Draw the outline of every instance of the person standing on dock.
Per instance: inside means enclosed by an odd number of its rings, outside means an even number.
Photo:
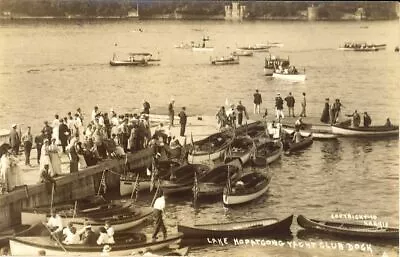
[[[70,132],[67,123],[68,121],[66,116],[64,119],[60,119],[59,132],[59,139],[61,143],[63,153],[66,153],[66,147],[68,143],[68,139],[70,135]]]
[[[253,96],[254,96],[254,101],[253,99],[254,107],[254,114],[260,114],[260,109],[262,102],[262,97],[257,88],[256,91]]]
[[[301,103],[302,109],[301,113],[300,114],[301,117],[306,117],[306,93],[304,92],[301,94],[303,95],[303,99]]]
[[[14,155],[18,155],[19,153],[19,149],[21,141],[19,133],[17,131],[17,124],[13,124],[12,127],[11,132],[10,130],[9,140],[12,151],[12,152]]]
[[[154,232],[152,236],[152,238],[154,241],[157,237],[158,232],[161,230],[163,234],[163,238],[166,239],[167,237],[167,233],[166,228],[163,221],[163,215],[165,207],[165,198],[163,194],[162,190],[160,190],[159,196],[155,201],[154,205],[153,205],[155,216],[156,223],[156,227]]]
[[[276,120],[277,119],[279,123],[280,121],[280,120],[284,118],[283,107],[283,100],[280,95],[280,93],[277,93],[277,97],[275,99],[276,116]]]
[[[182,107],[182,109],[178,116],[179,116],[180,120],[181,129],[180,130],[180,135],[181,137],[185,136],[185,132],[187,120],[187,116],[185,110],[187,109],[184,107]]]
[[[97,116],[98,116],[99,112],[98,106],[94,106],[94,110],[93,108],[91,115],[91,120],[94,121],[95,121]]]
[[[326,98],[325,101],[325,103],[323,111],[321,115],[320,121],[324,123],[329,123],[331,121],[330,116],[331,118],[330,113],[330,111],[329,98]]]
[[[245,115],[246,119],[248,119],[248,115],[245,107],[243,106],[241,101],[240,100],[236,108],[238,113],[238,125],[241,126],[243,121],[243,115]]]
[[[31,128],[29,125],[28,128],[27,132],[23,135],[22,140],[24,144],[25,161],[25,165],[29,165],[30,167],[30,155],[33,143],[33,137],[31,133]]]
[[[38,134],[35,138],[35,140],[37,155],[37,163],[40,164],[41,155],[41,151],[44,141],[45,138],[44,133],[42,130],[39,136]]]
[[[55,138],[56,139],[56,143],[58,146],[59,142],[59,127],[60,123],[59,116],[58,114],[55,114],[55,118],[52,123],[52,138]]]
[[[42,131],[46,139],[51,140],[53,130],[52,129],[48,124],[48,121],[46,121],[44,122],[44,126],[42,130]]]
[[[169,128],[173,127],[174,126],[173,122],[174,124],[174,106],[173,106],[175,101],[173,100],[175,99],[171,99],[171,100],[168,107],[169,123]]]
[[[290,116],[295,117],[294,112],[294,107],[295,101],[294,97],[293,97],[291,92],[289,92],[289,94],[284,100],[286,101],[288,109],[288,114],[289,118]]]

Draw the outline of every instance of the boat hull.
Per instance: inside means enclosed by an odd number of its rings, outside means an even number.
[[[327,133],[323,131],[314,130],[310,129],[312,130],[300,130],[300,134],[304,137],[309,137],[311,134],[313,138],[314,139],[322,140],[337,139],[338,136],[332,133]],[[282,126],[282,127],[286,132],[290,134],[294,132],[295,130],[294,128],[286,127]]]
[[[214,65],[229,65],[238,64],[240,63],[239,60],[215,60],[211,61],[211,64]]]
[[[380,228],[372,226],[368,226],[360,224],[343,223],[337,222],[324,221],[313,219],[309,219],[302,215],[297,216],[297,223],[303,228],[307,230],[340,236],[353,237],[378,238],[395,239],[399,239],[399,228]]]
[[[288,152],[291,153],[304,149],[308,147],[313,144],[313,140],[312,136],[309,136],[309,137],[302,139],[304,140],[298,143],[294,143],[289,146]]]
[[[235,238],[239,237],[258,236],[267,236],[286,235],[291,233],[290,227],[293,219],[293,215],[292,215],[282,220],[272,219],[266,219],[247,221],[230,223],[220,224],[198,225],[192,226],[178,225],[178,232],[184,233],[184,238],[210,238],[225,237],[230,238],[235,237]]]
[[[135,185],[135,181],[127,180],[120,180],[120,194],[121,196],[128,195],[132,194],[132,191]],[[150,180],[139,181],[139,191],[147,190],[151,189],[150,188],[151,183]]]
[[[306,79],[306,75],[304,74],[285,74],[273,73],[272,76],[274,78],[286,80],[291,81],[305,81]]]
[[[55,242],[50,240],[48,235],[45,237],[17,237],[10,239],[10,249],[14,257],[15,256],[29,256],[41,250],[45,250],[48,256],[70,255],[73,256],[86,256],[90,255],[95,256],[99,256],[102,251],[103,246],[64,245],[66,252],[59,246]],[[183,234],[180,233],[176,236],[171,236],[164,240],[156,240],[154,241],[148,240],[142,243],[124,244],[117,244],[113,245],[109,255],[113,256],[130,255],[134,252],[145,251],[155,251],[167,247],[172,244],[180,243]]]
[[[197,52],[207,52],[214,51],[214,48],[212,47],[192,47],[192,51]]]
[[[371,127],[365,128],[361,127],[357,128],[349,127],[344,127],[337,125],[333,125],[332,128],[332,133],[340,136],[353,137],[388,137],[399,136],[399,130],[398,126],[388,127],[381,126],[379,127]]]

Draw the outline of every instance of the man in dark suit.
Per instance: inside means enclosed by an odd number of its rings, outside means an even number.
[[[178,116],[179,116],[180,120],[181,129],[180,130],[180,135],[181,137],[185,136],[185,131],[187,120],[187,116],[185,112],[186,108],[184,107],[182,107],[182,109]]]
[[[19,150],[20,144],[21,143],[20,136],[17,131],[17,124],[13,124],[12,126],[12,130],[10,132],[10,136],[9,141],[10,139],[10,145],[12,149],[13,154],[17,155],[19,154]]]
[[[66,151],[66,147],[68,143],[68,140],[70,133],[69,129],[66,123],[67,123],[67,119],[65,116],[64,120],[62,119],[60,119],[59,132],[59,139],[60,139],[63,152],[64,154]]]
[[[91,225],[87,225],[85,228],[84,234],[82,236],[82,244],[85,245],[92,246],[97,245],[97,237],[93,231],[92,232]]]

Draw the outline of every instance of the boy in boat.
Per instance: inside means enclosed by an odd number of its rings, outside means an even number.
[[[50,217],[46,225],[49,229],[51,232],[51,238],[61,239],[62,235],[63,225],[62,218],[57,214],[55,210],[51,210],[50,215]]]
[[[293,138],[292,142],[295,143],[300,143],[303,139],[299,130],[299,128],[296,128]]]
[[[392,124],[389,118],[388,117],[384,126],[387,127],[392,127]]]

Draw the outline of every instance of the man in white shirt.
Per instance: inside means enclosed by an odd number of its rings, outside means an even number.
[[[163,234],[163,238],[166,239],[167,237],[167,233],[163,220],[163,214],[165,207],[165,198],[162,191],[160,191],[160,195],[156,200],[153,207],[156,219],[156,228],[152,236],[153,240],[155,240],[160,229],[162,229],[161,230]]]
[[[115,243],[114,239],[113,235],[114,237],[114,229],[111,225],[109,221],[106,221],[105,224],[104,228],[106,229],[108,236],[108,242],[109,244],[113,244]]]
[[[62,218],[53,210],[51,210],[50,217],[46,225],[50,230],[51,231],[51,235],[57,237],[57,239],[60,239],[62,230],[63,230],[63,225]]]
[[[98,106],[95,106],[93,111],[92,112],[91,117],[92,121],[95,121],[96,117],[98,113]]]

